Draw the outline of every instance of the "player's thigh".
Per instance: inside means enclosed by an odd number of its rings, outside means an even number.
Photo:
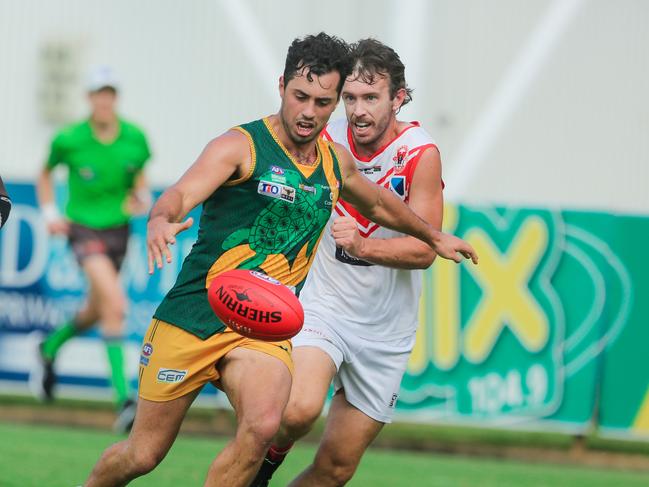
[[[289,402],[285,412],[285,418],[290,422],[297,420],[294,416],[303,417],[317,417],[322,410],[331,383],[337,369],[336,365],[330,355],[317,346],[300,346],[293,349],[293,360],[295,368]]]
[[[316,467],[327,469],[347,469],[350,476],[358,465],[362,456],[367,448],[380,432],[384,424],[366,415],[347,401],[344,395],[344,391],[339,391],[333,398],[329,410],[323,435],[315,460]]]
[[[244,422],[262,430],[261,434],[269,433],[271,437],[274,433],[265,430],[278,428],[282,413],[288,400],[292,379],[290,370],[286,363],[275,356],[260,351],[242,347],[237,347],[227,353],[217,366],[220,377],[220,384],[235,410],[240,423]]]

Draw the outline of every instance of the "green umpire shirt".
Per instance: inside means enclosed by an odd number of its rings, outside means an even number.
[[[125,208],[126,199],[133,187],[136,177],[150,157],[150,152],[144,132],[134,124],[119,119],[119,132],[115,140],[110,143],[103,143],[95,137],[89,120],[70,125],[62,129],[53,139],[46,168],[51,169],[60,164],[67,166],[69,170],[68,182],[69,192],[65,215],[73,222],[96,229],[103,229],[119,226],[127,223],[130,217]]]

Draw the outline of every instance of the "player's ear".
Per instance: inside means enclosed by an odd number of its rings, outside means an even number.
[[[282,74],[279,78],[279,82],[278,84],[280,97],[283,98],[284,96],[285,86],[284,81],[284,77]]]
[[[392,106],[393,110],[395,113],[399,111],[403,103],[406,96],[406,91],[404,88],[400,88],[396,93],[392,101]]]

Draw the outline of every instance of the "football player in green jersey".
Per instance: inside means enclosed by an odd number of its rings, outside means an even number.
[[[43,400],[53,399],[55,380],[54,363],[61,346],[73,337],[100,323],[107,354],[118,411],[118,416],[114,426],[117,431],[127,431],[132,424],[135,406],[125,373],[123,343],[126,299],[119,280],[119,270],[126,252],[131,215],[147,212],[150,198],[142,169],[150,156],[147,140],[141,129],[116,114],[117,84],[111,68],[101,66],[92,71],[87,88],[91,113],[88,119],[65,127],[56,134],[51,144],[50,154],[37,182],[38,197],[49,232],[54,235],[66,235],[88,282],[88,294],[85,303],[72,319],[49,334],[39,345],[39,369],[33,371],[30,380],[31,389]],[[60,214],[55,203],[51,172],[61,164],[68,168],[68,198],[64,215]]]
[[[407,208],[398,197],[370,182],[357,171],[350,155],[344,148],[318,138],[339,99],[343,82],[351,70],[348,46],[342,41],[323,33],[295,40],[288,51],[284,73],[279,82],[281,106],[277,114],[237,127],[212,140],[180,180],[164,192],[150,213],[147,234],[150,273],[172,259],[168,246],[174,244],[176,235],[194,223],[185,217],[197,204],[203,204],[197,241],[183,264],[178,279],[157,310],[145,336],[140,363],[140,396],[135,422],[129,438],[106,449],[84,486],[120,486],[158,466],[172,445],[188,408],[206,382],[212,382],[224,391],[236,412],[238,425],[235,437],[217,456],[209,468],[204,486],[246,487],[254,477],[277,430],[289,396],[292,378],[291,342],[264,342],[243,337],[227,329],[210,311],[206,291],[214,275],[230,269],[243,268],[266,273],[300,292],[323,230],[339,193],[363,214],[379,223],[414,235],[431,245],[439,255],[456,260],[476,257],[471,247],[460,239],[436,231]]]

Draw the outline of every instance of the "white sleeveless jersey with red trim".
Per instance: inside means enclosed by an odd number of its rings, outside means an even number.
[[[330,230],[333,220],[341,215],[355,218],[361,237],[386,239],[400,237],[404,234],[382,227],[360,215],[349,203],[339,199],[325,230],[307,280],[300,296],[306,312],[335,319],[345,326],[355,328],[358,336],[376,340],[397,338],[414,333],[418,323],[417,319],[423,271],[419,270],[396,269],[372,264],[353,258],[336,246]],[[370,157],[359,156],[354,148],[351,131],[345,118],[331,123],[323,132],[323,137],[343,145],[352,153],[358,169],[370,180],[387,188],[407,203],[413,175],[420,158],[427,149],[437,148],[431,136],[414,121],[394,139]]]

